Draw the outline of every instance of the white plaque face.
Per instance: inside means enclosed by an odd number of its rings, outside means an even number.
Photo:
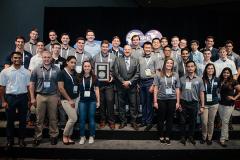
[[[106,74],[104,71],[100,71],[98,74],[99,78],[105,78]]]
[[[106,70],[106,66],[99,66],[98,69],[101,70]]]

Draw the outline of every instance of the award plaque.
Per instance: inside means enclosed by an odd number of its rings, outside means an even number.
[[[99,81],[108,81],[109,79],[109,63],[105,62],[96,62],[95,65],[95,73]]]

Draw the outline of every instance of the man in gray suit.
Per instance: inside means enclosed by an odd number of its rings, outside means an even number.
[[[123,128],[127,126],[126,111],[125,104],[126,106],[126,98],[128,98],[130,112],[131,118],[131,126],[136,130],[138,130],[138,125],[137,127],[136,121],[138,110],[136,99],[137,93],[137,82],[139,78],[139,64],[138,60],[131,56],[131,52],[132,50],[130,46],[125,44],[124,49],[124,56],[120,57],[117,58],[115,62],[114,68],[114,72],[116,80],[116,84],[119,94],[119,115],[121,123],[120,124],[119,129]]]

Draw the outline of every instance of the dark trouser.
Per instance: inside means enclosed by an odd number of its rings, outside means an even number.
[[[138,111],[138,107],[136,101],[137,92],[137,88],[135,85],[134,87],[126,89],[122,88],[119,87],[119,116],[121,123],[127,123],[126,112],[126,103],[128,99],[129,104],[129,108],[131,117],[131,123],[135,123],[136,121]]]
[[[27,94],[15,95],[8,95],[10,94],[6,95],[6,100],[8,104],[8,108],[6,110],[7,122],[7,126],[6,130],[7,138],[8,141],[13,141],[14,139],[14,122],[16,118],[16,109],[18,110],[19,124],[19,138],[25,138],[26,120],[28,108],[28,98]]]
[[[180,120],[181,134],[182,137],[184,137],[186,136],[186,125],[188,120],[189,126],[189,131],[188,136],[194,136],[195,125],[196,123],[197,112],[198,106],[198,102],[194,101],[196,102],[192,102],[182,101],[181,99],[181,103],[182,111],[181,111],[179,116]]]
[[[152,84],[153,80],[154,79],[149,79],[151,80],[145,80],[147,81],[141,80],[141,86],[140,90],[142,107],[142,123],[145,124],[152,124],[153,116],[153,104],[152,106],[153,100],[153,93],[150,93],[149,90]]]
[[[164,121],[166,121],[166,132],[165,137],[170,137],[171,135],[173,123],[174,114],[176,106],[176,100],[174,99],[171,99],[167,100],[158,100],[158,128],[160,133],[160,137],[163,137],[164,129]]]
[[[109,123],[113,123],[115,122],[114,113],[114,90],[113,86],[103,86],[105,87],[100,87],[100,105],[99,112],[100,110],[101,121],[106,121],[106,119]]]

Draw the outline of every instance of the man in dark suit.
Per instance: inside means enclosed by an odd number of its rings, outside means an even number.
[[[138,110],[136,99],[137,93],[137,82],[139,78],[139,71],[140,69],[138,60],[132,57],[131,54],[132,49],[129,45],[125,45],[124,48],[124,56],[120,57],[117,58],[115,62],[114,68],[114,72],[116,80],[116,84],[119,94],[119,115],[121,123],[120,124],[119,129],[123,128],[127,126],[126,111],[125,104],[126,106],[126,98],[128,98],[130,112],[131,118],[131,126],[136,130],[138,130],[138,125],[137,127],[136,121]]]
[[[218,60],[219,58],[218,49],[217,49],[213,47],[214,45],[214,37],[212,36],[207,36],[205,42],[205,48],[204,48],[203,48],[199,51],[203,53],[203,50],[205,49],[209,49],[210,50],[212,54],[211,61],[214,62]]]

